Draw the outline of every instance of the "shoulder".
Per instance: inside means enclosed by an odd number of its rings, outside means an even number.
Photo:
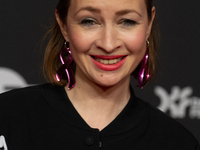
[[[5,98],[9,99],[12,98],[18,98],[18,96],[22,97],[26,97],[37,96],[49,91],[53,90],[58,88],[58,86],[55,86],[51,84],[46,83],[48,84],[44,84],[32,86],[16,89],[11,90],[7,92],[5,92],[1,94],[0,95],[1,100]]]
[[[6,127],[6,122],[9,124],[13,124],[13,122],[18,122],[19,123],[23,121],[21,120],[28,120],[26,119],[30,117],[30,115],[33,119],[35,115],[40,114],[44,114],[47,112],[51,112],[52,110],[52,104],[50,107],[50,101],[54,100],[57,101],[61,92],[62,94],[64,90],[59,90],[64,88],[60,87],[54,86],[50,84],[42,84],[44,85],[39,85],[22,88],[9,91],[2,94],[0,94],[0,127],[2,127],[4,123],[4,127]],[[4,122],[3,124],[1,123]]]
[[[189,130],[185,128],[185,127],[175,120],[168,116],[164,113],[158,109],[145,102],[144,102],[146,106],[148,114],[149,124],[149,131],[148,131],[152,137],[156,137],[163,141],[165,141],[166,145],[170,146],[171,145],[177,145],[177,147],[180,147],[180,145],[186,149],[187,149],[186,147],[190,148],[193,146],[197,148],[198,147],[199,149],[199,144],[197,140],[195,138],[190,132]],[[171,148],[173,147],[168,147]]]
[[[11,90],[11,91],[0,94],[0,137],[4,136],[7,142],[10,140],[24,136],[25,138],[23,142],[27,144],[29,140],[29,134],[36,131],[45,129],[48,127],[56,126],[58,125],[53,123],[56,122],[60,119],[60,115],[57,112],[49,102],[53,99],[57,102],[60,93],[64,93],[64,88],[51,85],[52,84],[44,84],[42,85],[38,85],[19,89]],[[8,137],[12,137],[11,139]],[[27,142],[26,140],[27,137]],[[24,139],[19,139],[22,140]]]
[[[162,129],[174,129],[179,130],[179,129],[183,131],[188,132],[188,130],[175,120],[170,117],[166,114],[157,108],[156,108],[150,104],[145,102],[146,103],[146,107],[148,112],[150,122],[158,127]]]
[[[44,85],[39,85],[31,86],[23,88],[11,90],[7,92],[0,94],[0,102],[4,101],[5,99],[8,100],[13,99],[17,99],[27,97],[25,98],[30,97],[35,95],[36,96],[41,94],[43,90],[51,86],[48,84],[42,84]]]
[[[24,105],[30,104],[34,102],[40,101],[44,99],[51,93],[54,91],[56,91],[55,89],[59,88],[50,84],[41,84],[43,85],[39,85],[27,87],[19,89],[15,89],[4,93],[0,94],[0,106],[1,112],[7,108],[8,109],[11,107],[15,108],[17,107],[21,107]]]

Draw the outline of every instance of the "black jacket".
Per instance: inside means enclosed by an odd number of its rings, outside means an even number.
[[[106,127],[101,132],[97,129],[94,129],[88,126],[75,109],[68,98],[66,93],[63,87],[59,87],[48,84],[41,85],[12,91],[0,95],[0,136],[4,136],[8,149],[9,150],[95,150],[99,149],[104,150],[200,150],[200,147],[196,139],[183,127],[178,123],[154,107],[136,97],[131,90],[131,97],[128,103],[122,112]]]

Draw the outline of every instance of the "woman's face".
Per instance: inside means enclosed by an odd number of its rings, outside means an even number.
[[[71,52],[77,67],[76,70],[76,76],[85,79],[101,86],[111,86],[123,83],[125,80],[129,80],[131,74],[139,64],[145,54],[146,46],[146,41],[149,36],[151,28],[151,23],[148,19],[146,7],[144,0],[72,0],[69,9],[66,23],[61,23],[57,17],[59,23],[65,40],[69,42]],[[154,16],[154,10],[152,10],[153,14]]]

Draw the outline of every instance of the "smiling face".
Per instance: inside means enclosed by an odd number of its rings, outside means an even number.
[[[134,71],[144,56],[146,48],[146,40],[148,39],[151,29],[151,25],[152,21],[149,22],[146,7],[144,0],[80,0],[72,0],[69,9],[66,23],[62,23],[59,19],[57,11],[56,17],[61,29],[63,35],[65,39],[69,43],[73,58],[76,63],[76,78],[81,78],[101,86],[110,86],[124,83],[124,81],[129,81],[131,73]],[[152,13],[154,18],[154,9],[152,9]]]

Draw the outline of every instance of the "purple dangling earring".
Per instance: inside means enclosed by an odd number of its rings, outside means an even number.
[[[56,72],[56,77],[57,81],[60,81],[64,73],[66,72],[68,83],[68,89],[70,89],[74,87],[75,85],[75,79],[74,74],[71,67],[70,68],[70,64],[71,64],[73,60],[70,49],[66,47],[66,43],[67,44],[65,41],[65,45],[63,49],[61,50],[60,55],[60,59],[62,63],[62,65]],[[66,57],[66,56],[67,52],[69,56],[67,60]]]
[[[145,55],[141,62],[141,65],[138,76],[138,85],[142,90],[144,85],[148,80],[150,75],[149,74],[149,70],[147,64],[148,56],[148,52],[149,42],[147,39],[147,47]]]

